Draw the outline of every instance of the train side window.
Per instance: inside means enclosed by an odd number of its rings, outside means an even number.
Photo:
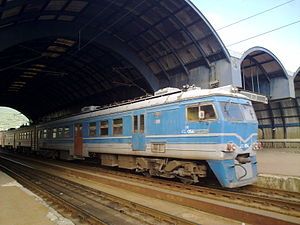
[[[114,119],[113,122],[113,135],[122,135],[123,131],[123,122],[122,118],[117,118],[119,119]]]
[[[201,105],[200,108],[201,111],[204,111],[204,116],[205,114],[204,120],[212,120],[216,119],[216,115],[213,105],[209,104],[207,105]]]
[[[190,121],[199,121],[199,106],[197,105],[193,106],[189,106],[187,109],[187,120]]]
[[[44,129],[43,132],[43,138],[47,138],[47,129]]]
[[[108,134],[108,121],[106,120],[102,121],[100,123],[100,135],[103,136],[107,136]]]
[[[57,137],[59,138],[63,136],[63,128],[61,127],[59,128],[58,129],[58,133]]]
[[[145,123],[144,114],[141,114],[140,117],[140,133],[144,133],[145,126],[144,123]]]
[[[90,123],[89,124],[89,136],[91,137],[95,137],[96,135],[96,122],[92,122]]]
[[[68,127],[64,127],[64,137],[68,138],[69,136],[70,138],[70,128]]]
[[[52,130],[52,136],[53,138],[57,138],[57,130],[58,129],[54,128]]]
[[[39,134],[38,135],[39,139],[42,139],[43,137],[43,131],[41,130],[39,130]]]
[[[133,132],[136,133],[138,132],[138,116],[136,115],[134,115],[133,120],[134,125],[133,123],[134,126],[132,127],[134,127]]]

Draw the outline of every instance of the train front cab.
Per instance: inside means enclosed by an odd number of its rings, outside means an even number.
[[[219,115],[219,124],[221,127],[220,140],[223,145],[223,149],[219,153],[219,159],[215,160],[207,160],[208,164],[222,186],[230,188],[238,187],[253,184],[257,178],[257,169],[256,152],[259,148],[257,141],[258,122],[257,121],[254,110],[250,101],[246,99],[226,97],[219,97],[216,107]]]

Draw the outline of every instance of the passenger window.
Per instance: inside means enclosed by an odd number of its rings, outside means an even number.
[[[106,119],[105,121],[101,121],[100,124],[100,135],[103,136],[108,136],[108,122]]]
[[[58,128],[58,137],[63,137],[63,128]]]
[[[119,119],[114,119],[113,122],[113,135],[122,135],[123,131],[123,123],[122,118],[117,118]]]
[[[204,116],[205,114],[204,120],[211,120],[216,119],[216,116],[215,111],[213,105],[201,105],[200,108],[201,111],[204,111]]]
[[[187,120],[190,121],[199,121],[199,107],[198,105],[196,106],[192,106],[187,108]]]
[[[47,138],[47,129],[44,129],[43,132],[43,138]]]
[[[43,137],[43,131],[41,130],[39,130],[39,135],[38,136],[41,140]]]
[[[93,123],[89,123],[89,136],[91,137],[95,137],[96,135],[96,122],[91,122]]]
[[[68,127],[64,127],[64,137],[70,137],[70,128]]]
[[[138,133],[138,117],[136,114],[134,117],[134,121],[133,124],[134,122],[134,127],[133,131],[134,133]]]
[[[140,133],[144,133],[144,115],[142,115],[144,114],[140,115]]]
[[[57,130],[58,129],[54,128],[52,130],[52,136],[53,138],[57,138]]]

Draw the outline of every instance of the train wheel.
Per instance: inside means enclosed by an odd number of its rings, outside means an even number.
[[[142,175],[149,178],[153,176],[148,172],[150,171],[145,171],[141,173],[144,174]]]
[[[181,177],[179,177],[180,181],[185,184],[190,185],[194,183],[194,180],[192,179]]]

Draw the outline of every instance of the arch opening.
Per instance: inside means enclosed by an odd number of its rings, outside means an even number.
[[[4,106],[0,106],[0,131],[4,130],[13,129],[20,128],[18,127],[29,125],[30,121],[31,120],[19,111],[9,107]]]

